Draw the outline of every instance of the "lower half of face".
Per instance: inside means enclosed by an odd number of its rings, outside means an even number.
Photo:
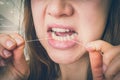
[[[73,63],[81,59],[87,52],[85,48],[85,45],[90,42],[101,38],[102,34],[103,34],[106,22],[107,14],[107,10],[105,10],[104,9],[102,4],[101,3],[102,0],[97,0],[99,1],[93,0],[89,1],[91,2],[79,2],[83,4],[82,5],[77,3],[71,2],[72,3],[68,2],[72,5],[69,5],[66,3],[67,4],[65,8],[56,5],[56,7],[52,5],[54,3],[50,2],[52,4],[50,5],[48,4],[45,8],[45,4],[42,9],[42,3],[40,8],[37,1],[35,3],[33,0],[32,8],[33,18],[37,36],[39,37],[37,38],[43,39],[39,42],[43,45],[47,52],[49,56],[54,62],[62,64],[66,64]],[[53,11],[53,10],[57,10],[58,12]],[[58,11],[61,10],[63,11]],[[62,4],[61,2],[60,4]],[[104,8],[106,9],[106,7]],[[57,7],[59,8],[56,8]],[[72,11],[74,12],[71,12]]]
[[[95,23],[94,25],[92,21],[87,21],[85,17],[83,18],[85,19],[82,19],[78,20],[82,22],[77,22],[77,20],[76,21],[77,23],[76,24],[71,26],[67,26],[63,24],[62,25],[60,24],[56,24],[48,25],[48,27],[43,27],[42,29],[42,26],[36,27],[35,26],[36,30],[36,33],[38,37],[38,38],[43,39],[39,42],[43,45],[47,52],[49,56],[54,62],[62,64],[68,64],[73,63],[79,60],[86,54],[88,54],[85,48],[85,45],[90,42],[98,39],[101,39],[101,37],[104,31],[105,25],[105,20],[102,21],[100,20],[93,22]],[[70,23],[72,23],[71,21]]]

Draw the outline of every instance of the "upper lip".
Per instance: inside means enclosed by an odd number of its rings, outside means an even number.
[[[50,32],[52,28],[57,28],[68,29],[77,33],[75,29],[75,27],[64,24],[51,24],[47,26],[47,33],[49,30]]]

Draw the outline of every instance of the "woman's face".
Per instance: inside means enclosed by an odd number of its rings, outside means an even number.
[[[106,24],[106,21],[108,13],[108,8],[109,4],[108,1],[110,0],[31,0],[32,11],[33,19],[37,36],[39,37],[37,38],[43,39],[40,41],[42,45],[43,45],[51,59],[57,63],[63,64],[67,64],[75,62],[79,60],[86,52],[84,45],[87,44],[87,43],[101,38],[102,35]]]

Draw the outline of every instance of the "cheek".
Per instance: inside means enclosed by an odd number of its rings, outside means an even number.
[[[101,38],[102,34],[104,31],[104,30],[106,23],[106,17],[107,15],[101,11],[97,11],[96,9],[87,9],[89,10],[85,10],[80,13],[79,19],[80,23],[79,21],[80,25],[79,28],[80,38],[83,40],[81,41],[88,42],[99,39]]]
[[[104,28],[99,28],[101,29],[97,28],[87,28],[87,27],[81,30],[81,32],[82,34],[80,36],[83,42],[84,40],[85,44],[86,42],[90,42],[96,40],[101,39],[102,35],[104,31]]]
[[[84,38],[85,42],[91,41],[95,40],[100,39],[104,31],[105,26],[105,22],[103,21],[99,21],[92,19],[89,21],[85,20],[85,24],[84,21],[82,25],[83,27],[80,28],[80,31],[81,35],[80,35],[82,38],[83,40]]]
[[[32,7],[32,12],[33,20],[35,28],[37,35],[38,36],[44,37],[45,36],[45,35],[44,31],[45,33],[44,29],[45,31],[44,26],[44,14],[45,16],[44,12],[45,8],[44,10],[44,6],[39,4],[40,5],[36,4],[37,5],[33,4]],[[44,36],[40,36],[43,35],[44,35]]]

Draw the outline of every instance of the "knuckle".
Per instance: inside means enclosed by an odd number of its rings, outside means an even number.
[[[1,37],[0,42],[0,44],[7,49],[10,50],[14,49],[16,46],[25,45],[25,42],[21,36],[17,33],[13,33],[9,34],[0,34],[0,39]]]
[[[11,50],[12,48],[16,46],[16,44],[14,40],[8,36],[6,36],[2,37],[2,39],[0,41],[0,45],[7,49]]]
[[[19,44],[17,45],[22,44],[24,43],[24,40],[22,36],[17,33],[12,33],[10,36]]]
[[[5,47],[0,46],[0,57],[5,59],[10,57],[12,55],[11,52],[4,48]]]
[[[6,41],[6,47],[9,51],[10,50],[16,47],[16,43],[13,41],[10,40]]]

